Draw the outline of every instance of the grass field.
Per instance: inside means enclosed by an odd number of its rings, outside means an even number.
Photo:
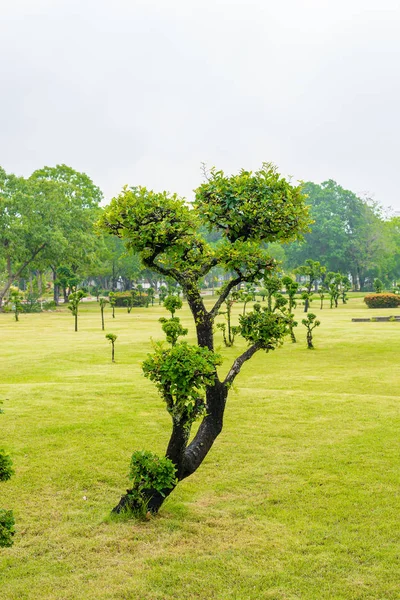
[[[55,313],[21,315],[17,324],[10,314],[0,314],[0,396],[6,414],[0,416],[0,443],[12,456],[16,473],[9,482],[0,484],[0,507],[13,508],[18,528],[13,548],[0,550],[0,598],[8,600],[80,599],[189,600],[197,599],[352,600],[358,599],[391,600],[400,599],[400,478],[399,439],[400,425],[399,384],[400,322],[352,323],[350,318],[400,313],[392,310],[369,311],[358,297],[335,310],[311,308],[322,321],[315,333],[315,351],[306,350],[304,326],[297,327],[298,344],[289,343],[271,354],[258,353],[242,370],[228,401],[224,430],[199,471],[178,486],[156,517],[147,522],[109,520],[109,512],[129,483],[127,477],[130,454],[137,449],[149,449],[163,454],[170,433],[169,417],[152,384],[141,375],[140,362],[151,348],[150,337],[162,339],[158,318],[165,312],[157,306],[128,312],[119,308],[113,321],[108,308],[105,333],[101,331],[98,304],[84,304],[81,310],[78,333],[73,332],[73,318],[65,308]],[[244,345],[240,341],[225,353],[221,374]],[[104,337],[107,332],[117,333],[116,364],[111,363],[111,347]],[[188,308],[181,315],[194,340]]]

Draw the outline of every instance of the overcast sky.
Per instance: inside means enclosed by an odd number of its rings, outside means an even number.
[[[0,0],[0,164],[8,171],[27,176],[38,167],[63,163],[88,173],[109,199],[125,184],[147,186],[153,189],[174,191],[189,198],[201,179],[200,162],[232,172],[242,168],[255,169],[264,161],[275,163],[283,174],[317,182],[331,178],[359,194],[366,194],[400,212],[398,176],[400,164],[400,0]]]

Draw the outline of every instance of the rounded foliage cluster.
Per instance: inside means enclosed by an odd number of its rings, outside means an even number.
[[[261,169],[256,172],[242,170],[238,175],[227,177],[223,172],[212,169],[209,174],[207,181],[196,190],[196,201],[195,205],[204,221],[214,228],[222,230],[227,239],[231,242],[253,239],[267,241],[285,240],[296,238],[299,232],[307,230],[308,220],[308,211],[305,205],[305,199],[300,186],[294,186],[279,174],[272,164],[264,163]]]
[[[364,301],[369,308],[396,308],[400,306],[400,296],[396,294],[390,293],[379,293],[375,294],[369,294],[365,296]]]
[[[0,481],[6,481],[11,478],[12,474],[13,474],[12,463],[11,458],[6,454],[5,454],[3,450],[0,450]]]
[[[222,357],[205,347],[196,346],[181,342],[167,349],[161,344],[155,345],[155,352],[147,357],[142,366],[144,375],[156,384],[167,405],[167,409],[173,418],[188,424],[204,413],[204,396],[206,386],[214,384],[216,377],[216,366],[221,364]]]
[[[165,457],[161,457],[149,451],[137,451],[132,454],[130,466],[130,477],[133,481],[133,488],[139,495],[145,490],[153,490],[165,496],[165,491],[173,488],[176,483],[176,468],[172,461]]]
[[[272,350],[283,343],[283,338],[290,333],[289,325],[292,321],[290,315],[286,315],[280,312],[270,312],[267,307],[262,308],[256,303],[253,311],[239,318],[241,335],[251,344],[257,344],[262,348],[266,350]]]

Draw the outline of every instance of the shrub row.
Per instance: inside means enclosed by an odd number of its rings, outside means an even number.
[[[374,294],[369,294],[365,296],[364,301],[369,308],[395,308],[400,306],[400,296],[396,294],[390,293],[378,293]]]

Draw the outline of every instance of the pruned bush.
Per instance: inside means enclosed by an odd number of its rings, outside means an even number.
[[[395,308],[400,306],[400,296],[392,293],[378,293],[376,294],[369,294],[365,296],[364,301],[369,308]]]
[[[146,306],[148,303],[147,294],[143,293],[141,295],[137,294],[133,294],[129,292],[115,292],[114,294],[115,302],[115,306],[122,307],[126,308],[127,304],[127,300],[133,299],[132,305],[136,307],[142,306]]]

